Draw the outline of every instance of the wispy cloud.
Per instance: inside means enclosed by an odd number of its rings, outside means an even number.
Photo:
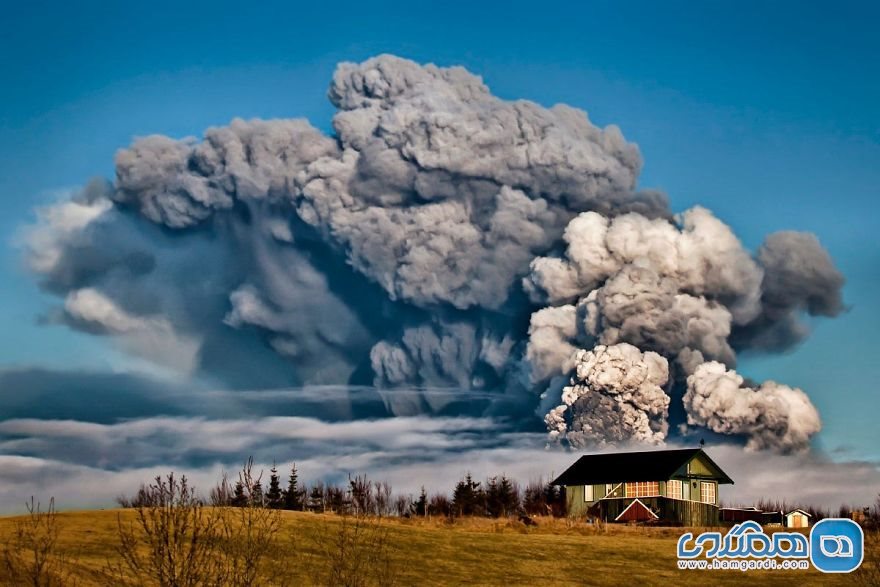
[[[400,493],[417,493],[422,485],[430,491],[447,491],[468,471],[478,478],[503,473],[523,482],[560,473],[579,456],[573,452],[545,448],[544,434],[518,432],[491,418],[417,416],[348,421],[329,421],[308,417],[273,416],[232,419],[209,419],[202,417],[150,417],[107,424],[72,420],[21,419],[0,421],[0,511],[15,512],[29,495],[55,496],[60,507],[103,507],[112,505],[115,495],[133,492],[140,483],[171,470],[187,474],[205,493],[224,470],[232,471],[250,454],[267,470],[275,460],[283,470],[295,460],[304,479],[343,482],[349,474],[366,473],[372,478],[388,480]],[[707,450],[736,481],[736,485],[723,488],[721,498],[729,503],[751,503],[762,497],[834,507],[842,504],[869,504],[880,488],[880,470],[875,462],[836,462],[817,454],[785,455],[746,452],[738,445],[715,445]]]

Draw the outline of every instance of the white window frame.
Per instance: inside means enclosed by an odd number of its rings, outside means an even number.
[[[716,488],[714,483],[710,482],[700,481],[700,500],[702,503],[713,504],[717,503],[717,495]],[[707,496],[708,498],[711,492],[711,501],[707,501]]]
[[[628,498],[633,497],[650,497],[659,496],[659,481],[643,481],[641,482],[630,482],[624,484],[624,496]],[[633,495],[630,495],[629,486],[635,485],[635,491]]]
[[[684,483],[680,480],[669,480],[666,484],[666,497],[673,499],[683,500],[684,492]],[[675,496],[671,495],[670,487],[674,486],[678,488],[677,493],[679,495]]]

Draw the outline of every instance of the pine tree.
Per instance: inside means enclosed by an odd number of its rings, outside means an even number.
[[[248,500],[245,491],[243,482],[240,480],[236,482],[233,493],[231,504],[234,507],[243,507],[247,506],[247,502]]]
[[[309,510],[316,512],[326,512],[325,493],[323,484],[319,482],[313,486],[309,495]]]
[[[497,477],[492,477],[487,480],[486,487],[486,506],[487,514],[491,517],[500,517],[502,514],[502,506],[499,493],[499,485]]]
[[[514,485],[512,481],[503,474],[498,485],[498,502],[500,506],[500,515],[505,516],[509,516],[514,514],[519,510],[520,506],[519,492],[518,487]]]
[[[273,466],[270,470],[270,478],[269,487],[266,496],[266,505],[272,509],[280,509],[283,505],[283,501],[282,492],[280,486],[280,480],[276,466],[273,462]]]
[[[422,486],[420,494],[419,499],[411,504],[412,514],[418,516],[424,517],[427,516],[428,510],[428,500],[426,491],[424,486]]]
[[[265,506],[264,494],[261,482],[258,478],[253,484],[251,491],[250,500],[250,505],[257,507],[261,507]]]
[[[287,488],[284,492],[284,509],[300,511],[304,510],[304,489],[301,489],[298,482],[298,475],[295,463],[291,467]]]
[[[468,473],[465,478],[458,483],[455,488],[453,494],[453,511],[460,516],[465,516],[482,514],[485,507],[485,493],[481,487],[481,483],[474,481],[470,473]]]

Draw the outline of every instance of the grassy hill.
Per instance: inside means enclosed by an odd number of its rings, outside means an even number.
[[[736,585],[801,585],[805,584],[852,585],[852,577],[823,575],[815,571],[742,572],[738,571],[678,571],[675,558],[676,541],[682,530],[609,526],[603,531],[585,525],[550,519],[541,519],[535,528],[511,520],[469,519],[449,523],[441,520],[389,520],[380,521],[396,585],[619,585],[689,584]],[[328,564],[327,551],[344,520],[337,516],[283,511],[277,544],[264,571],[272,576],[271,584],[315,584]],[[67,558],[79,585],[102,585],[102,569],[117,557],[117,519],[134,520],[132,510],[115,510],[59,513],[59,551]],[[12,533],[16,518],[0,518],[0,544],[7,542]]]

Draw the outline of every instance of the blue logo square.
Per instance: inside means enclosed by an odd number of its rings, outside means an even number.
[[[862,562],[864,554],[864,535],[861,527],[852,520],[839,518],[828,518],[817,522],[810,531],[810,559],[815,568],[825,573],[848,573],[859,567]]]

